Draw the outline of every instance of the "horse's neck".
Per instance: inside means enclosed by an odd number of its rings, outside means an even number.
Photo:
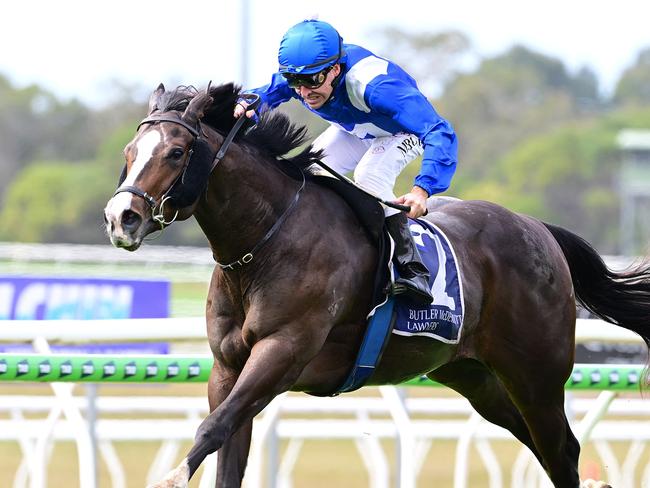
[[[264,236],[290,204],[299,186],[299,182],[291,179],[270,163],[234,144],[210,176],[206,199],[201,202],[195,213],[198,222],[209,241],[217,261],[224,265],[237,260],[250,251]]]

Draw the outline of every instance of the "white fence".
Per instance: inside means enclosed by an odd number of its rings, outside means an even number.
[[[348,439],[354,442],[368,473],[371,488],[387,488],[391,482],[402,488],[413,488],[432,443],[441,440],[456,441],[454,488],[468,487],[468,467],[472,448],[476,449],[488,475],[490,488],[504,487],[504,475],[496,458],[493,443],[513,438],[507,431],[483,421],[463,398],[435,398],[436,390],[431,388],[431,398],[406,398],[404,389],[387,386],[372,390],[378,393],[372,397],[313,398],[302,395],[284,395],[273,401],[255,421],[254,437],[246,480],[247,486],[256,488],[264,486],[290,488],[293,470],[305,439]],[[96,450],[108,468],[113,488],[126,487],[126,476],[113,442],[129,440],[156,440],[162,443],[147,477],[152,481],[161,477],[176,462],[180,442],[191,440],[200,421],[208,412],[205,398],[97,397],[73,396],[74,384],[52,383],[53,397],[15,396],[0,397],[0,411],[6,412],[8,419],[0,421],[0,441],[17,441],[24,457],[14,477],[13,487],[39,488],[47,486],[46,469],[53,442],[73,439],[77,444],[80,484],[85,488],[96,486]],[[592,439],[604,465],[608,466],[607,479],[616,488],[636,488],[634,475],[650,433],[650,402],[634,399],[619,400],[614,392],[604,391],[595,399],[573,398],[570,394],[566,409],[574,419],[573,427],[582,443]],[[48,352],[48,341],[87,342],[91,334],[94,341],[121,340],[204,339],[205,327],[202,318],[182,319],[103,321],[96,325],[91,321],[23,322],[0,322],[0,336],[3,341],[34,341],[38,352]],[[545,487],[548,483],[527,449],[522,448],[510,474],[512,488]],[[636,335],[602,322],[579,320],[578,340],[638,341]],[[399,448],[396,473],[392,473],[380,440],[395,439]],[[632,443],[622,464],[617,460],[610,443],[621,439]],[[204,471],[199,487],[214,486],[214,460]],[[109,413],[142,417],[136,420],[103,418]],[[650,470],[646,468],[641,475],[643,486],[650,486]],[[279,441],[288,439],[288,445],[280,459]],[[622,418],[615,421],[602,419],[607,411]],[[305,414],[319,416],[314,419],[304,419]]]

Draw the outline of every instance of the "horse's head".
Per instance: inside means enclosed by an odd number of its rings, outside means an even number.
[[[175,220],[187,219],[191,214],[207,183],[214,153],[202,134],[201,119],[206,109],[212,102],[209,91],[198,93],[192,88],[183,87],[167,94],[162,84],[151,94],[148,116],[141,122],[133,139],[125,146],[124,153],[126,162],[117,190],[106,206],[104,215],[107,232],[113,245],[132,251],[138,248],[147,235],[163,228]]]

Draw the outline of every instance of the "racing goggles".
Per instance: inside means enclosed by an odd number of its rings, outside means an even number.
[[[295,89],[303,86],[309,89],[315,89],[319,88],[324,84],[328,74],[334,66],[331,66],[319,72],[311,74],[305,74],[283,73],[283,75],[291,88]]]

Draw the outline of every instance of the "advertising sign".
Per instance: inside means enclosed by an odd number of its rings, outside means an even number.
[[[166,281],[69,278],[49,278],[0,276],[0,320],[55,320],[74,319],[78,320],[101,319],[150,318],[164,318],[169,316],[170,283]]]
[[[169,281],[114,279],[29,277],[0,276],[0,320],[79,320],[149,318],[169,318],[170,286]],[[159,342],[145,343],[64,345],[51,345],[52,352],[61,354],[65,353],[116,354],[134,353],[147,354],[169,354],[169,344]],[[32,351],[31,344],[0,344],[0,353],[14,352],[19,353]]]

